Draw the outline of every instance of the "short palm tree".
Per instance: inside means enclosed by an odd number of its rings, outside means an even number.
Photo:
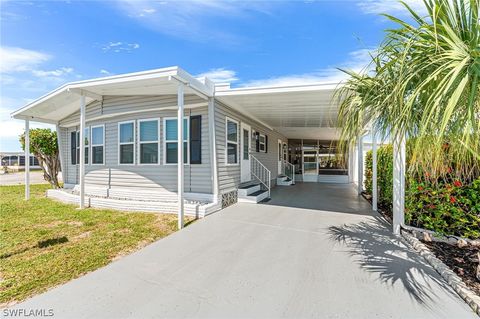
[[[413,11],[408,5],[404,4],[415,24],[411,24],[389,15],[384,15],[399,26],[387,31],[384,41],[372,56],[371,73],[364,72],[358,73],[349,72],[351,78],[338,90],[338,96],[341,100],[339,115],[343,141],[355,141],[365,127],[372,126],[384,136],[406,135],[415,141],[412,153],[413,163],[412,168],[427,168],[436,176],[452,170],[463,176],[480,175],[480,43],[479,0],[423,0],[428,14],[424,18]]]

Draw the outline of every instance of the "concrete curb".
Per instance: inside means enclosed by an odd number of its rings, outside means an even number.
[[[458,275],[457,275],[447,266],[440,260],[422,243],[416,238],[403,229],[401,232],[403,238],[436,270],[447,282],[459,295],[473,310],[480,317],[480,297],[478,296],[466,286]]]

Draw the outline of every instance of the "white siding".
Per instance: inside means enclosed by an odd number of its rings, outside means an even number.
[[[256,152],[256,146],[252,142],[251,149],[252,154],[260,161],[271,171],[272,185],[274,185],[278,171],[278,138],[287,143],[287,138],[275,131],[273,131],[256,121],[233,110],[220,102],[215,101],[215,123],[218,166],[219,189],[221,193],[237,188],[240,183],[240,165],[226,165],[225,156],[226,158],[226,141],[225,122],[227,117],[237,120],[240,124],[243,122],[251,126],[252,130],[268,136],[268,140],[267,153],[261,152]]]
[[[177,187],[177,165],[163,165],[163,117],[176,117],[176,110],[172,109],[161,110],[160,108],[176,106],[176,97],[168,96],[160,97],[125,97],[105,98],[103,105],[103,114],[117,112],[123,112],[128,108],[132,110],[148,110],[156,107],[160,110],[115,116],[92,121],[88,119],[100,114],[100,102],[91,103],[87,108],[86,126],[105,124],[105,165],[86,165],[86,184],[93,186],[103,186],[111,188],[118,187],[131,187],[137,189],[141,188],[176,191]],[[118,165],[118,122],[133,120],[145,119],[148,118],[160,118],[160,165]],[[212,174],[210,166],[210,158],[208,132],[208,119],[207,106],[191,109],[186,109],[185,116],[202,115],[202,164],[185,165],[185,192],[212,193]],[[70,132],[77,130],[79,128],[74,126],[65,130],[66,140],[64,147],[66,162],[66,183],[78,184],[78,165],[71,165],[70,146]],[[60,123],[60,125],[70,125],[77,121],[78,115],[72,115]],[[197,103],[203,101],[189,96],[189,103]],[[136,136],[138,142],[138,125],[136,125]],[[135,145],[137,158],[138,160],[138,145]]]

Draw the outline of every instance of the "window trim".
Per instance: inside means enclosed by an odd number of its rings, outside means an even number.
[[[161,143],[160,132],[160,126],[161,118],[147,118],[143,119],[139,119],[137,120],[138,124],[138,139],[136,139],[137,149],[138,147],[137,161],[136,161],[138,166],[144,166],[161,165],[160,154]],[[156,141],[158,146],[157,149],[157,154],[158,162],[156,163],[141,163],[141,144],[152,144],[156,142],[154,141],[141,141],[141,131],[140,127],[142,122],[148,122],[151,121],[157,121],[157,141]]]
[[[117,153],[117,161],[119,166],[129,166],[136,165],[136,121],[134,120],[127,120],[129,121],[125,121],[119,122],[117,124],[117,144],[118,148]],[[130,145],[128,144],[133,144],[133,163],[121,163],[120,158],[120,145]],[[120,140],[120,126],[123,124],[129,124],[132,123],[133,125],[133,141],[131,142],[125,142],[121,143]]]
[[[105,128],[105,124],[100,124],[98,125],[94,125],[90,126],[90,133],[89,148],[90,146],[89,157],[90,165],[96,165],[94,166],[101,165],[105,165],[105,155],[106,151],[105,144],[105,134],[106,136]],[[103,156],[102,163],[93,163],[93,147],[97,147],[95,146],[102,146],[103,148]],[[103,139],[102,144],[93,144],[93,129],[98,127],[102,127],[103,131]]]
[[[264,153],[266,153],[266,135],[261,133],[259,133],[259,152]],[[264,141],[262,144],[261,140],[261,137],[263,137]],[[261,147],[263,144],[264,148],[262,151]]]
[[[228,166],[240,166],[239,150],[240,146],[239,139],[240,123],[239,121],[234,119],[227,116],[225,120],[225,165]],[[228,139],[228,123],[229,121],[237,124],[237,140],[236,142],[230,141]],[[236,159],[237,159],[236,163],[228,163],[228,143],[237,145],[237,154]]]
[[[85,150],[84,155],[87,154],[87,157],[88,161],[85,161],[85,165],[90,165],[91,161],[91,127],[89,126],[85,126],[85,130],[88,130],[88,134],[85,134],[85,132],[84,132],[84,136],[87,135],[88,146],[87,144],[84,149],[88,149],[88,152]]]
[[[167,136],[166,132],[167,126],[166,124],[167,120],[176,120],[178,121],[177,117],[164,117],[163,120],[163,165],[176,165],[179,163],[167,163],[167,151],[166,149],[167,143],[171,143],[176,142],[178,143],[178,139],[174,141],[175,140],[167,140]],[[187,162],[183,164],[186,165],[190,165],[190,117],[188,116],[184,116],[184,121],[186,118],[187,122],[186,124],[187,130],[187,134],[186,139],[183,140],[184,143],[187,142]],[[177,129],[178,131],[178,127],[177,125]]]

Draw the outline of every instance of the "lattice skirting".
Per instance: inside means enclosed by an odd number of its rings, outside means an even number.
[[[229,206],[234,204],[237,203],[238,195],[238,194],[237,190],[235,190],[230,192],[222,194],[222,209]]]

